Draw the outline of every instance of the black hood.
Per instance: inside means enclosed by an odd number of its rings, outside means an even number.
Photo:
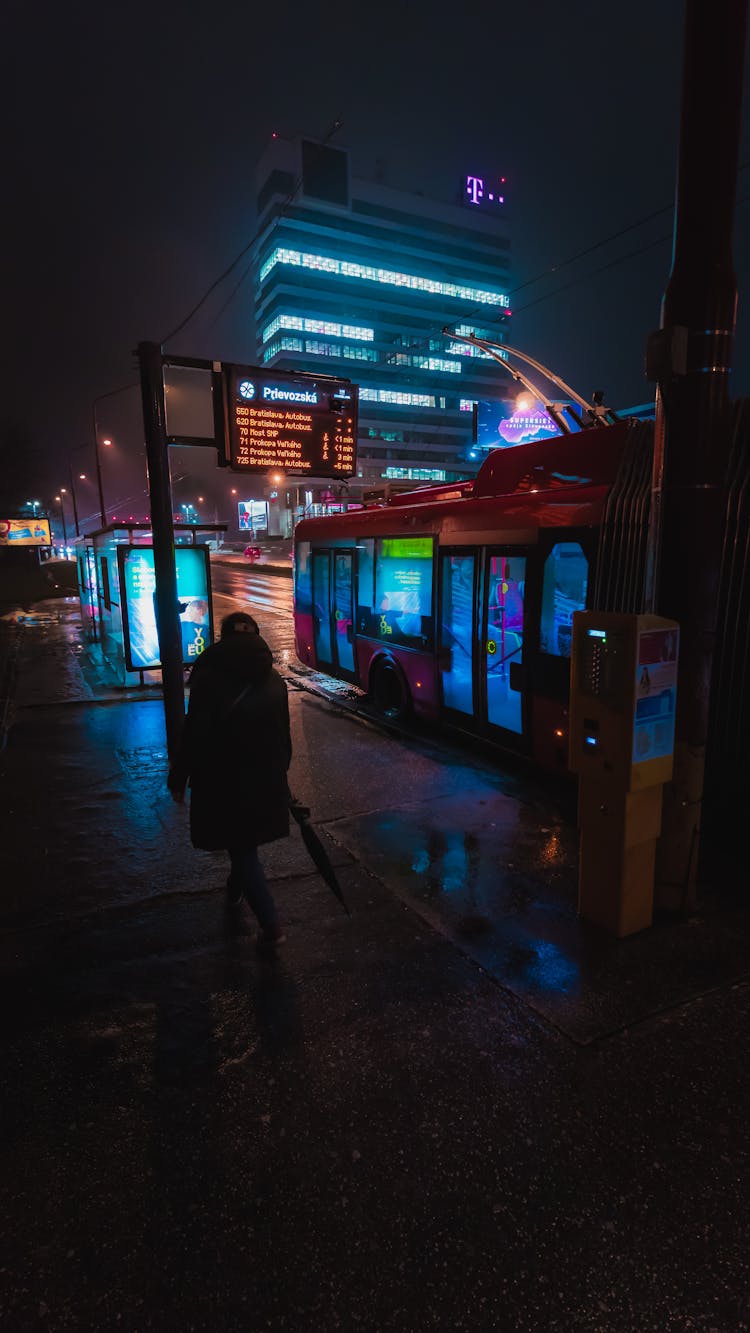
[[[273,662],[272,653],[265,640],[257,633],[241,632],[228,635],[205,650],[194,666],[192,675],[205,670],[214,670],[231,676],[244,683],[262,683],[271,673]]]

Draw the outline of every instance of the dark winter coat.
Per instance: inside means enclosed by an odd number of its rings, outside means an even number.
[[[191,674],[189,707],[178,755],[167,781],[172,791],[183,791],[188,780],[191,788],[190,824],[192,845],[203,850],[244,849],[289,835],[287,770],[292,756],[287,688],[273,667],[271,652],[264,640],[255,633],[233,633],[207,649],[198,660]]]

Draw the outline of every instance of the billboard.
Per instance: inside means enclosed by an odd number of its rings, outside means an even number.
[[[356,472],[358,389],[348,380],[290,372],[264,370],[254,367],[224,366],[227,399],[229,464],[234,471],[257,474],[277,470],[289,475],[338,478],[352,477]]]
[[[155,605],[155,579],[153,546],[119,545],[117,550],[122,612],[125,659],[128,670],[149,670],[160,667]],[[192,665],[214,638],[210,589],[209,551],[207,546],[176,547],[177,595],[183,647],[183,665]]]
[[[520,408],[508,402],[481,400],[477,404],[477,444],[486,449],[506,448],[512,446],[547,439],[561,434],[559,427],[537,402]]]
[[[238,521],[239,529],[252,534],[268,530],[268,501],[247,500],[238,502]]]
[[[0,546],[51,546],[50,521],[45,518],[24,518],[22,519],[0,519]]]

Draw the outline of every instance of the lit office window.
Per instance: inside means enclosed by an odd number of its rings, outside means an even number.
[[[460,346],[453,345],[456,354],[465,357],[471,357],[491,360],[492,358],[489,353],[471,344],[465,344]],[[507,359],[507,354],[505,354],[504,359]]]
[[[440,482],[446,481],[446,470],[435,468],[419,468],[388,466],[381,475],[388,479],[404,479]]]
[[[265,327],[262,334],[262,341],[266,342],[282,329],[293,330],[332,337],[342,337],[354,340],[374,341],[374,329],[366,327],[357,326],[293,315],[283,314],[278,316]]]
[[[461,364],[456,360],[449,360],[445,358],[433,357],[421,357],[417,356],[412,359],[415,367],[426,370],[433,371],[455,373],[461,373]]]
[[[497,341],[498,335],[498,329],[490,330],[467,324],[457,324],[455,328],[455,334],[462,336],[471,335],[491,341]],[[484,359],[493,359],[488,352],[469,344],[459,345],[451,344],[451,350],[455,355],[473,357]],[[497,354],[504,360],[508,360],[508,353],[499,349],[495,349]]]
[[[363,280],[410,289],[480,304],[509,307],[509,299],[504,293],[470,287],[462,284],[449,283],[425,277],[328,257],[277,246],[271,253],[261,269],[260,276],[261,283],[277,264],[287,264],[333,275]]]
[[[461,373],[460,361],[434,357],[414,356],[400,352],[391,354],[386,358],[387,364],[416,368],[436,372]]]
[[[431,408],[435,408],[435,399],[433,395],[378,389],[360,388],[359,397],[360,401],[367,401],[398,405],[414,406]]]
[[[472,411],[475,405],[475,400],[471,400],[462,398],[459,401],[459,409],[462,411]]]
[[[304,351],[309,354],[377,363],[379,359],[378,353],[370,348],[351,346],[344,344],[322,342],[315,339],[305,339]]]
[[[459,324],[455,326],[455,334],[462,336],[469,336],[471,335],[488,340],[496,339],[497,335],[497,330],[484,329],[470,324]]]
[[[303,343],[301,339],[288,336],[282,336],[267,345],[263,351],[263,360],[265,364],[283,351],[288,351],[303,352]]]

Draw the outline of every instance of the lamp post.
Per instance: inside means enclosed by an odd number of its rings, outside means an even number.
[[[105,529],[107,521],[103,489],[103,483],[100,452],[99,448],[97,414],[97,404],[105,399],[138,387],[137,383],[132,382],[97,396],[92,402],[92,435],[100,509],[101,527]],[[111,445],[111,440],[106,439],[102,442],[106,445]]]

